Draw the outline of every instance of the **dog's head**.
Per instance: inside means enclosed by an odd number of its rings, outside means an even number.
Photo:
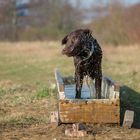
[[[64,37],[62,41],[62,45],[65,45],[64,49],[62,50],[62,54],[64,54],[68,56],[69,57],[74,56],[78,56],[81,52],[85,51],[86,52],[90,52],[91,48],[88,48],[83,42],[86,41],[86,37],[90,37],[91,35],[91,31],[88,29],[80,29],[76,30],[70,33]],[[91,47],[91,45],[87,45],[89,46]]]

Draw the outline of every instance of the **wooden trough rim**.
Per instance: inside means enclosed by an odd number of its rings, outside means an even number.
[[[88,102],[92,101],[93,102],[94,100],[99,102],[103,102],[114,101],[112,100],[116,99],[114,100],[119,99],[120,85],[121,84],[119,84],[113,80],[111,78],[104,75],[103,76],[102,81],[104,81],[104,80],[108,82],[108,84],[109,82],[112,87],[113,85],[113,89],[114,93],[113,98],[99,99],[69,99],[65,97],[65,92],[64,94],[65,90],[65,84],[61,75],[58,69],[55,69],[55,77],[58,90],[59,96],[60,101],[61,99],[63,100],[67,100],[71,102],[78,102],[76,101],[80,102],[84,102],[88,101]]]

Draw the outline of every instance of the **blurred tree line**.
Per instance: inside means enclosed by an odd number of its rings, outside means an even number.
[[[105,15],[100,18],[98,18],[98,17],[93,20],[92,21],[89,25],[92,30],[93,28],[93,32],[101,41],[102,42],[108,44],[108,43],[116,45],[123,44],[125,44],[140,43],[140,20],[140,3],[133,5],[129,6],[125,6],[123,2],[118,0],[119,1],[114,1],[105,6],[101,7],[100,6],[92,9],[100,13],[106,13]]]
[[[89,7],[83,6],[81,0],[76,0],[73,4],[71,0],[29,0],[26,6],[20,9],[17,8],[17,0],[0,0],[0,40],[4,41],[21,40],[25,40],[29,41],[34,40],[40,40],[61,39],[64,35],[73,30],[77,28],[89,28],[93,31],[93,35],[101,42],[104,43],[117,45],[121,44],[140,43],[140,25],[139,27],[140,19],[140,5],[139,3],[130,6],[126,6],[122,1],[118,0],[114,1],[108,0],[108,3],[94,1]]]

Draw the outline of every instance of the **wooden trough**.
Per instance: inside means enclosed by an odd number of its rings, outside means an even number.
[[[88,85],[86,82],[84,82],[81,95],[81,99],[75,99],[75,88],[74,77],[62,77],[59,71],[57,69],[55,72],[55,76],[57,85],[58,97],[58,117],[60,122],[63,123],[107,123],[120,124],[120,103],[119,92],[120,88],[118,84],[117,84],[109,78],[104,76],[102,82],[102,99],[95,99],[95,96],[94,81],[90,81]]]

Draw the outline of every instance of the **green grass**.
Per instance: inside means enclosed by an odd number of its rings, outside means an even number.
[[[50,93],[49,92],[49,88],[48,87],[44,87],[42,88],[37,90],[37,91],[36,95],[37,99],[46,98],[44,97],[49,97]]]
[[[6,92],[3,88],[0,88],[0,100],[2,97],[3,96],[7,93]]]
[[[0,43],[0,123],[3,126],[17,127],[23,124],[31,125],[37,123],[48,123],[50,111],[55,110],[57,102],[55,98],[56,98],[56,93],[54,85],[55,84],[54,71],[56,67],[61,71],[63,75],[73,75],[74,73],[73,59],[62,55],[61,53],[62,47],[58,42],[29,42],[31,43],[23,42],[17,43]],[[140,68],[139,62],[140,58],[140,46],[136,45],[132,46],[106,47],[102,47],[104,52],[103,61],[103,71],[106,75],[110,76],[115,80],[130,87],[132,89],[137,91],[137,95],[140,91],[140,85],[139,81],[140,73],[139,74]],[[135,105],[139,105],[139,101],[135,101]],[[128,100],[131,100],[130,96]],[[125,100],[123,103],[126,104]]]

